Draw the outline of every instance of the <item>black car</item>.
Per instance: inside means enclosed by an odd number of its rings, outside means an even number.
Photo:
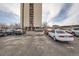
[[[14,29],[8,29],[4,32],[8,35],[10,35],[14,34]]]
[[[0,37],[5,36],[5,31],[4,33],[1,29],[0,31]]]
[[[22,29],[8,29],[4,31],[5,33],[5,35],[21,35],[25,33]]]

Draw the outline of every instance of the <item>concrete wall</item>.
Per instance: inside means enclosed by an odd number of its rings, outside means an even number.
[[[36,27],[40,27],[42,24],[42,4],[40,3],[35,3],[34,6],[34,26]]]
[[[26,3],[24,5],[24,27],[27,27],[25,26],[29,27],[29,5],[30,4]]]
[[[23,19],[23,13],[22,15],[23,11],[22,8],[23,10],[23,4],[21,2],[20,7],[20,25],[22,29],[23,23],[22,24]]]

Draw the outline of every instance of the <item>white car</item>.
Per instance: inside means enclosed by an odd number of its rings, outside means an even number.
[[[71,34],[66,32],[66,31],[60,29],[56,29],[50,32],[48,32],[48,35],[52,37],[54,40],[65,41],[74,41],[74,36]]]
[[[72,32],[75,36],[79,36],[79,28],[75,28],[71,30]]]

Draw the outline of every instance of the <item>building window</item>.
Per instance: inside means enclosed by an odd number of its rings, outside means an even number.
[[[34,15],[34,5],[35,4],[31,3],[29,5],[29,21],[30,27],[34,28],[32,27],[34,27],[33,21]]]

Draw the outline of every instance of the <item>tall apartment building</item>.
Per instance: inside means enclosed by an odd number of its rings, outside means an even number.
[[[21,6],[21,20],[22,28],[26,28],[28,30],[33,30],[37,28],[40,28],[42,25],[42,4],[40,3],[22,3]]]

